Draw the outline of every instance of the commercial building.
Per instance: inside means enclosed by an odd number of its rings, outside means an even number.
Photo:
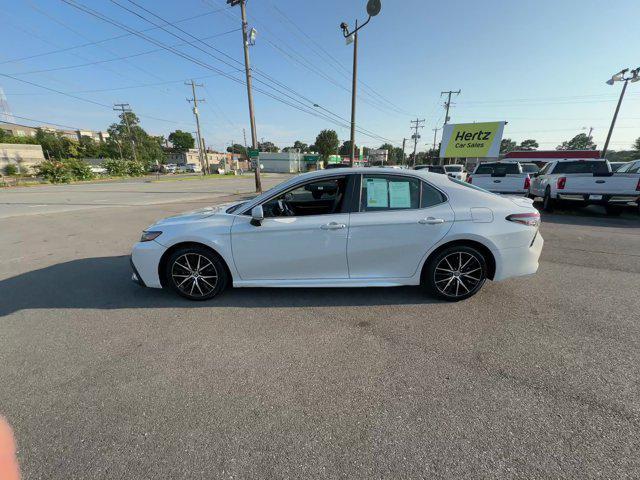
[[[259,161],[263,172],[272,173],[300,173],[320,168],[321,158],[319,154],[311,153],[305,154],[295,151],[277,153],[269,152],[259,152]]]
[[[0,143],[0,172],[4,173],[5,169],[8,165],[15,165],[21,173],[27,173],[32,170],[34,166],[45,160],[41,145],[23,144],[8,144]]]

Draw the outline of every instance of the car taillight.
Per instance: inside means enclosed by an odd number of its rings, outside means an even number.
[[[640,179],[639,179],[636,187],[636,191],[640,191]]]
[[[559,177],[557,180],[557,189],[561,190],[565,188],[566,182],[566,177]]]
[[[540,224],[540,214],[537,212],[530,213],[512,214],[506,217],[506,220],[522,224],[527,226],[538,227]]]
[[[472,182],[472,177],[470,176],[468,176],[466,181],[471,184]]]
[[[530,178],[528,175],[525,179],[524,184],[524,189],[527,190],[530,188]]]

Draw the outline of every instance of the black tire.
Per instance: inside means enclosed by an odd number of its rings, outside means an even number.
[[[223,261],[216,253],[205,247],[193,246],[178,249],[170,255],[166,262],[164,274],[165,284],[181,296],[191,300],[201,301],[213,298],[225,289],[229,281],[229,276]]]
[[[623,207],[615,205],[605,205],[605,210],[607,215],[610,216],[620,216],[623,211]]]
[[[436,296],[452,302],[466,299],[474,295],[481,289],[487,278],[487,262],[483,254],[473,247],[462,245],[454,245],[443,250],[430,259],[423,278],[424,283],[429,292]]]
[[[543,199],[542,209],[546,212],[552,212],[554,208],[555,204],[555,201],[551,198],[550,189],[551,188],[547,187]]]

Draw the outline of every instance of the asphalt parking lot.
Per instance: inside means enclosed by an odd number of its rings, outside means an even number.
[[[546,242],[538,275],[487,285],[475,298],[456,304],[438,302],[417,288],[292,290],[232,289],[215,301],[194,304],[166,292],[141,288],[130,282],[128,252],[144,227],[161,217],[221,201],[251,189],[251,176],[238,179],[24,188],[0,192],[0,410],[14,429],[23,478],[452,478],[639,478],[640,470],[640,217],[632,213],[610,219],[596,209],[543,216],[542,233]]]

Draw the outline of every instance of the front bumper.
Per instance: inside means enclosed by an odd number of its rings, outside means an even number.
[[[131,255],[131,263],[133,270],[132,280],[147,287],[154,288],[162,288],[158,270],[162,256],[166,250],[164,246],[155,241],[139,242],[134,245]]]
[[[143,287],[147,287],[146,286],[140,275],[137,270],[134,264],[131,255],[130,257],[130,264],[133,271],[131,280],[139,285]]]

